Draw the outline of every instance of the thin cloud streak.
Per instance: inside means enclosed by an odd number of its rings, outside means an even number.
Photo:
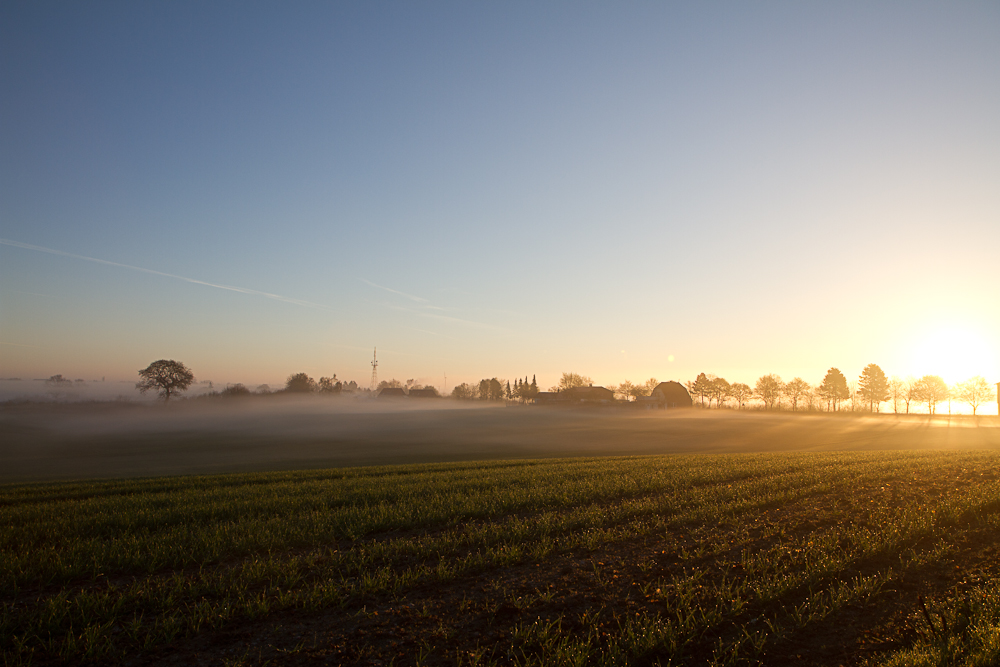
[[[458,339],[451,336],[428,330],[414,327],[405,327],[409,330],[415,331],[443,338],[457,342],[463,342]]]
[[[228,285],[212,283],[182,276],[131,265],[66,252],[58,250],[19,242],[6,239],[0,239],[0,245],[3,245],[87,261],[114,267],[123,268],[148,274],[180,280],[186,282],[249,295],[259,296],[286,303],[317,309],[328,310],[333,310],[324,305],[256,290]]]
[[[426,303],[427,299],[377,284],[363,278],[358,278],[363,282],[373,287],[395,294],[399,295],[419,303]]]
[[[380,304],[387,308],[445,322],[465,325],[477,328],[503,331],[504,329],[496,326],[479,322],[456,317],[425,312],[402,306],[390,304]]]
[[[357,278],[370,286],[413,300],[421,310],[390,304],[379,304],[388,308],[449,323],[461,324],[473,327],[503,331],[501,327],[448,315],[426,312],[427,310],[448,312],[457,310],[456,308],[431,305],[427,299],[377,284],[362,278]]]

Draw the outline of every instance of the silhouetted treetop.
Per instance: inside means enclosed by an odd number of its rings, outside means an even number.
[[[890,398],[890,392],[889,381],[882,369],[876,364],[870,363],[864,369],[858,381],[858,394],[869,403],[869,411],[873,411],[876,406]]]
[[[167,403],[172,395],[186,390],[194,381],[194,375],[183,363],[172,360],[158,360],[138,372],[141,379],[136,384],[136,388],[143,394],[150,390],[157,390],[160,395]]]
[[[297,373],[289,376],[286,381],[285,391],[289,393],[310,393],[316,390],[316,384],[314,380],[305,373]]]

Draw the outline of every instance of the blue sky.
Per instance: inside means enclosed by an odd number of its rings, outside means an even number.
[[[535,374],[547,386],[563,371],[578,371],[606,384],[647,378],[688,379],[701,370],[748,383],[766,371],[817,382],[831,365],[855,375],[872,360],[892,375],[977,372],[999,380],[996,251],[1000,240],[1000,7],[995,3],[606,3],[296,3],[292,8],[261,3],[5,3],[0,10],[0,239],[0,327],[0,376],[130,377],[152,360],[175,357],[215,382],[280,382],[293,371],[367,381],[372,346],[379,346],[382,376],[439,384]]]

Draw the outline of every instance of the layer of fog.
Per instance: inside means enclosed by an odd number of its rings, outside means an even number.
[[[67,377],[61,382],[55,383],[49,378],[0,378],[0,402],[16,400],[45,400],[57,402],[97,401],[122,400],[144,402],[155,402],[156,396],[152,393],[142,395],[136,388],[136,382],[132,380],[116,380],[73,378]],[[215,391],[216,387],[211,382],[199,382],[191,387],[186,396],[193,398]]]
[[[298,399],[275,395],[181,401],[174,403],[0,403],[0,480],[7,482],[53,479],[190,474],[491,459],[660,454],[1000,447],[1000,429],[996,418],[860,415],[801,414],[704,410],[645,411],[626,408],[562,409],[429,399],[370,399],[312,396]]]

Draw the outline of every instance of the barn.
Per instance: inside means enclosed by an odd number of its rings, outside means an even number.
[[[693,407],[693,401],[686,388],[680,383],[673,381],[667,381],[659,384],[653,389],[649,397],[645,397],[639,400],[649,409],[655,408],[662,409],[686,407]]]

